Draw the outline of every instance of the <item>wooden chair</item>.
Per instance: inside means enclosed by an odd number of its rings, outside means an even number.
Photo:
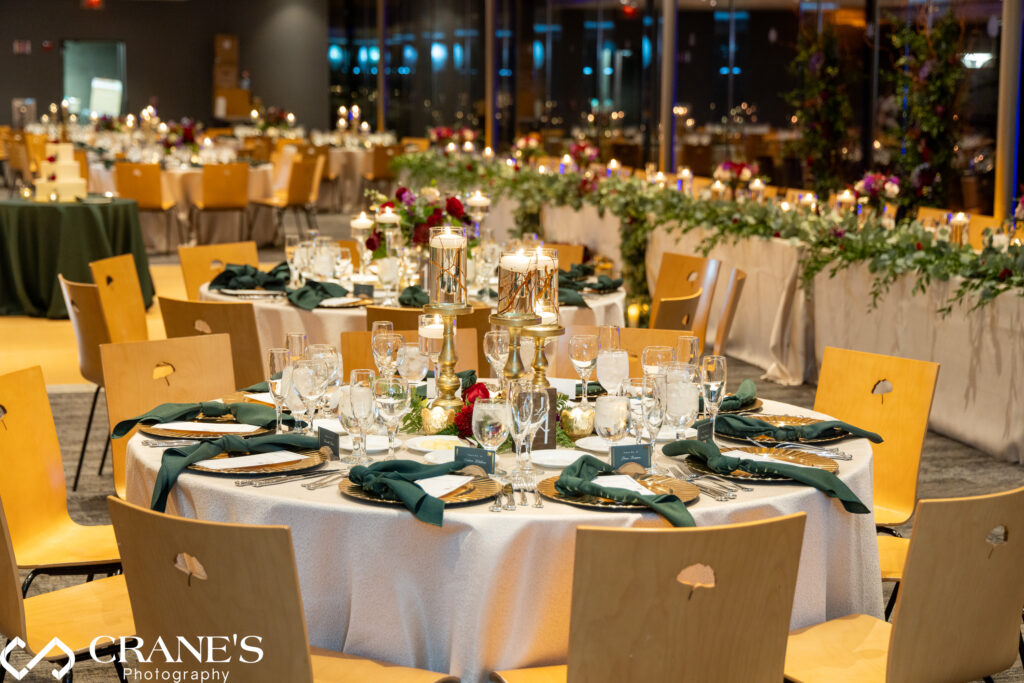
[[[355,240],[337,240],[337,246],[348,249],[351,255],[352,260],[353,272],[357,272],[361,262],[358,244]]]
[[[262,207],[270,208],[275,212],[277,228],[282,235],[284,230],[283,219],[284,212],[290,208],[295,214],[297,229],[300,234],[304,232],[298,217],[300,211],[305,214],[307,225],[312,230],[315,226],[315,200],[318,195],[318,188],[324,160],[321,156],[314,158],[297,158],[292,161],[287,188],[277,191],[270,197],[253,200],[252,204],[257,208]]]
[[[115,343],[141,341],[148,339],[148,331],[144,304],[134,256],[130,254],[123,254],[89,263],[98,292],[100,304],[111,342]]]
[[[75,333],[78,350],[80,372],[86,380],[96,385],[73,483],[72,490],[77,490],[99,394],[103,386],[103,376],[99,350],[101,344],[110,343],[110,338],[100,302],[98,288],[95,284],[70,282],[58,273],[58,279],[72,326]],[[106,435],[102,460],[105,460],[110,441]]]
[[[202,177],[201,181],[202,193],[201,198],[194,200],[191,209],[190,223],[193,237],[198,241],[201,216],[207,212],[237,212],[239,217],[239,237],[248,234],[247,217],[250,165],[244,162],[220,164],[205,164],[202,169]]]
[[[1011,491],[975,497],[922,501],[918,504],[902,584],[892,625],[868,615],[851,615],[795,631],[789,636],[785,670],[786,679],[801,683],[844,680],[862,683],[972,681],[1004,670],[1013,665],[1020,633],[1018,621],[1024,601],[1024,540],[1024,487]]]
[[[402,137],[400,140],[401,147],[406,151],[424,152],[429,150],[430,146],[429,138],[415,137]]]
[[[371,345],[371,332],[342,332],[339,347],[346,373],[353,369],[371,369],[375,368]],[[456,352],[458,360],[455,368],[457,372],[472,369],[480,370],[478,350],[478,332],[472,328],[456,328]],[[418,344],[418,331],[414,324],[414,329],[404,330],[397,325],[395,331],[402,336],[407,344]]]
[[[39,574],[73,575],[90,575],[116,572],[120,567],[120,558],[111,527],[107,525],[78,525],[68,514],[66,484],[59,443],[41,368],[36,366],[0,376],[0,467],[4,468],[0,482],[0,494],[7,517],[12,548],[19,568],[30,570],[21,587],[24,595]],[[7,560],[0,556],[0,565]]]
[[[229,337],[225,333],[143,342],[105,344],[100,347],[110,429],[123,420],[139,415],[160,404],[170,402],[196,402],[216,399],[232,393],[236,390]],[[112,452],[115,490],[122,499],[125,494],[125,464],[127,443],[130,435],[113,441]]]
[[[941,226],[947,224],[950,213],[948,209],[944,209],[929,207],[920,207],[917,211],[916,219],[920,222],[925,225]]]
[[[889,530],[906,522],[912,515],[915,503],[920,456],[939,367],[936,363],[827,347],[824,353],[814,405],[815,410],[880,434],[885,441],[872,446],[874,454],[874,478],[873,493],[875,522],[883,530]]]
[[[543,247],[557,250],[558,264],[560,269],[567,269],[573,265],[582,264],[584,261],[584,249],[583,245],[575,244],[553,243],[545,243]]]
[[[656,329],[672,329],[693,331],[695,323],[702,299],[702,292],[698,292],[689,296],[660,299],[657,306],[658,313],[656,318],[652,318],[650,327]]]
[[[90,189],[90,177],[87,152],[83,149],[76,149],[74,151],[74,156],[79,166],[79,172],[81,176],[86,182],[87,193]]]
[[[172,235],[174,231],[176,218],[173,211],[175,204],[172,199],[164,196],[160,164],[146,164],[119,162],[115,164],[115,181],[119,197],[136,200],[140,212],[154,212],[163,214],[166,220],[167,242],[167,249],[165,253],[171,253],[172,245]]]
[[[372,185],[377,184],[386,185],[394,181],[396,177],[390,166],[393,159],[405,152],[401,145],[378,145],[371,150],[370,169],[363,174],[364,181]],[[388,191],[383,193],[390,194]]]
[[[978,250],[982,249],[984,245],[984,230],[989,229],[994,233],[1002,227],[1002,223],[992,216],[977,214],[971,214],[969,221],[969,236],[968,240],[971,247]]]
[[[92,660],[91,647],[96,640],[94,649],[98,659],[113,662],[119,680],[125,680],[121,665],[116,656],[120,648],[119,638],[135,635],[135,629],[125,579],[120,575],[100,579],[27,598],[19,590],[18,557],[12,538],[13,532],[5,512],[11,503],[0,494],[0,634],[10,641],[20,639],[27,654],[35,656],[41,653],[46,661],[54,663],[53,668],[43,664],[37,665],[37,679],[49,678],[50,668],[58,680],[71,681],[73,661]],[[70,655],[57,647],[51,647],[52,638],[58,638],[71,651]],[[7,672],[0,669],[0,682]],[[109,525],[107,535],[114,540]],[[59,676],[58,669],[65,672],[67,676]]]
[[[395,329],[418,329],[418,316],[422,313],[422,309],[397,307],[367,306],[367,330],[371,330],[373,322],[380,320],[388,320],[393,322]],[[477,357],[483,360],[486,356],[483,347],[484,334],[491,329],[490,318],[490,306],[480,303],[472,303],[473,312],[467,315],[459,316],[456,325],[458,330],[473,328],[477,330],[476,336],[477,344]],[[464,369],[460,362],[459,369]]]
[[[738,268],[733,268],[729,277],[722,312],[717,324],[714,346],[714,355],[725,355],[725,349],[731,328],[747,276],[745,272]]]
[[[254,241],[223,243],[194,246],[179,246],[178,251],[187,297],[194,302],[198,300],[201,285],[210,281],[223,270],[227,264],[248,265],[259,268],[258,248]]]
[[[583,526],[577,532],[573,578],[567,665],[497,672],[490,677],[496,683],[539,683],[573,681],[604,683],[630,681],[733,681],[775,683],[781,680],[806,514],[799,513],[788,516],[722,526],[673,529],[615,529]]]
[[[650,320],[658,320],[658,310],[661,299],[689,296],[701,291],[705,298],[695,317],[694,333],[702,340],[702,349],[708,319],[717,281],[720,264],[719,260],[669,252],[662,254],[661,264],[653,293],[650,315]]]
[[[666,329],[628,328],[623,327],[620,331],[621,347],[628,352],[630,377],[642,377],[641,353],[646,346],[668,346],[674,349],[680,330]],[[572,377],[577,376],[571,362],[568,347],[570,338],[575,335],[588,334],[597,335],[599,331],[598,326],[580,326],[574,325],[566,327],[566,333],[557,339],[557,351],[551,364],[554,368],[550,375],[556,377]]]
[[[377,681],[383,683],[458,683],[456,678],[309,646],[291,535],[288,526],[255,526],[192,520],[158,513],[108,497],[108,508],[124,555],[125,575],[138,634],[147,643],[162,637],[169,642],[180,634],[235,633],[261,637],[262,658],[257,665],[233,656],[225,666],[213,665],[225,676],[252,683],[291,683]],[[183,558],[190,572],[181,571],[175,557]],[[175,670],[176,666],[159,663],[159,670]],[[194,670],[195,663],[186,662],[181,670]]]
[[[246,387],[264,380],[263,361],[254,307],[251,302],[198,302],[160,297],[159,302],[167,337],[174,338],[223,333],[230,336],[236,388]]]

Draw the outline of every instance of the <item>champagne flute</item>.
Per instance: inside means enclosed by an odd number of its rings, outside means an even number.
[[[602,349],[598,352],[596,364],[598,381],[613,395],[618,395],[622,382],[629,376],[629,362],[628,353],[624,350],[608,350]]]
[[[710,413],[712,421],[712,442],[714,442],[717,416],[720,407],[725,395],[727,374],[727,364],[725,356],[705,355],[701,360],[702,393],[705,409]]]
[[[674,353],[672,348],[668,346],[658,346],[652,345],[644,348],[641,355],[641,364],[645,375],[650,374],[661,374],[661,367],[666,363],[672,362]]]
[[[474,403],[473,410],[472,429],[474,437],[482,447],[495,454],[495,474],[501,476],[507,473],[497,470],[497,450],[504,442],[508,436],[510,420],[509,405],[505,400],[496,398],[478,398]]]
[[[595,432],[603,439],[611,445],[625,437],[629,420],[629,405],[627,397],[606,395],[597,397],[595,407]]]
[[[675,359],[677,362],[696,365],[699,364],[699,354],[700,342],[699,338],[691,333],[685,333],[678,336],[676,343]]]
[[[306,352],[307,359],[314,360],[322,360],[325,364],[327,375],[327,386],[321,404],[321,410],[324,418],[332,418],[338,406],[340,388],[343,382],[343,369],[341,356],[331,344],[314,344],[308,346]]]
[[[523,459],[524,444],[533,420],[533,392],[532,383],[526,379],[518,381],[510,381],[508,388],[508,397],[511,419],[510,424],[516,452],[516,465],[515,474],[523,474],[526,469]]]
[[[569,341],[569,353],[571,361],[582,382],[583,389],[582,396],[584,405],[588,403],[588,388],[589,380],[596,367],[599,344],[598,335],[573,335]]]
[[[675,439],[682,439],[682,430],[693,425],[699,412],[699,400],[701,388],[701,375],[699,367],[695,364],[676,362],[664,365],[666,384],[666,395],[665,420],[675,431]]]
[[[360,456],[362,435],[359,420],[356,419],[352,409],[352,387],[348,385],[340,386],[337,413],[340,424],[349,434],[353,443],[351,456],[341,456],[341,462],[348,464],[361,464]]]
[[[642,402],[643,384],[643,378],[627,378],[622,382],[623,393],[629,400],[630,421],[627,431],[633,435],[637,444],[641,443],[644,426]]]
[[[395,373],[404,353],[405,347],[405,341],[401,334],[390,332],[379,334],[371,339],[371,349],[380,377],[392,377]]]
[[[267,380],[269,391],[274,401],[276,416],[276,423],[275,434],[283,434],[282,418],[283,414],[283,404],[285,396],[282,385],[286,371],[290,373],[289,366],[290,362],[289,351],[285,348],[271,348],[267,350],[268,362]],[[276,380],[274,375],[279,375]]]
[[[533,443],[539,430],[543,427],[547,430],[553,427],[548,424],[549,412],[549,395],[546,389],[540,389],[536,387],[532,387],[533,395],[532,417],[526,444],[525,472],[532,472],[533,468],[532,461],[532,457]]]
[[[395,460],[395,438],[402,416],[408,411],[410,400],[410,393],[408,385],[404,379],[389,376],[374,379],[372,383],[373,397],[377,414],[387,429],[389,442],[389,450],[385,460]]]
[[[621,350],[621,335],[619,326],[600,326],[598,334],[599,340],[599,350],[604,351],[617,350]]]
[[[510,343],[510,336],[508,330],[492,330],[484,333],[484,352],[491,369],[492,376],[498,380],[499,391],[504,383],[504,368],[507,362]]]
[[[390,255],[377,260],[378,270],[378,277],[385,290],[385,298],[381,305],[386,306],[393,306],[397,304],[396,294],[393,288],[398,283],[399,275],[399,257]]]
[[[290,333],[286,335],[286,346],[289,352],[290,362],[293,363],[304,358],[307,344],[307,338],[305,333]]]
[[[372,383],[375,377],[374,371],[366,369],[353,370],[350,374],[349,397],[351,413],[358,426],[360,442],[356,444],[356,436],[353,432],[353,449],[359,462],[369,463],[369,458],[366,447],[366,443],[374,422],[374,400],[372,390]]]
[[[650,462],[647,474],[662,474],[663,472],[654,466],[655,444],[666,416],[666,378],[664,374],[649,374],[643,378],[640,398],[642,409],[642,416],[649,436]]]

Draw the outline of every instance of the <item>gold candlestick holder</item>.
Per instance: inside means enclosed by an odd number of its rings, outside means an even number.
[[[436,379],[436,383],[438,396],[431,402],[431,407],[441,407],[447,410],[454,411],[460,410],[463,406],[463,402],[455,396],[461,385],[460,380],[454,371],[457,361],[457,356],[455,348],[455,338],[454,321],[456,316],[472,313],[472,307],[462,304],[428,304],[423,307],[424,313],[440,315],[443,323],[443,339],[441,352],[438,358],[440,370]]]
[[[506,316],[499,314],[492,314],[489,319],[492,324],[507,328],[509,333],[509,352],[504,371],[505,380],[517,381],[525,375],[526,368],[522,361],[521,350],[521,335],[526,328],[537,325],[540,321],[540,316],[535,315],[529,316],[520,314],[515,316]]]
[[[565,328],[561,325],[556,323],[545,325],[536,325],[523,328],[520,334],[535,339],[535,349],[532,367],[534,371],[533,386],[538,389],[544,389],[550,386],[547,376],[548,361],[544,349],[548,340],[565,334]]]

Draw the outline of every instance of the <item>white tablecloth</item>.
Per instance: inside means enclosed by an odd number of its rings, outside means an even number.
[[[341,332],[366,330],[366,310],[362,308],[303,310],[287,302],[253,301],[259,333],[260,348],[281,347],[287,333],[305,331],[309,343],[326,343],[338,346]],[[563,325],[624,325],[625,292],[619,291],[599,296],[587,301],[591,308],[564,307],[560,309]],[[205,283],[200,289],[200,300],[237,302],[238,298],[215,291],[210,291]]]
[[[342,497],[334,487],[310,492],[295,483],[258,489],[234,486],[232,478],[183,473],[169,499],[168,511],[192,518],[237,523],[290,525],[311,645],[459,675],[465,683],[483,683],[489,670],[565,662],[567,654],[575,527],[582,524],[622,527],[668,527],[667,521],[652,513],[615,513],[590,511],[548,501],[543,509],[519,508],[514,512],[490,513],[485,505],[448,509],[442,529],[418,521],[403,507],[364,504]],[[741,522],[806,511],[807,519],[791,622],[793,629],[856,612],[881,616],[880,575],[873,516],[848,514],[838,502],[807,486],[779,484],[757,485],[754,493],[741,493],[736,500],[722,503],[703,498],[690,509],[699,526]],[[160,460],[160,450],[142,447],[140,435],[129,443],[127,470],[128,501],[148,506]],[[855,459],[840,463],[840,476],[869,508],[872,504],[871,446],[865,439],[841,444]],[[766,410],[777,413],[811,414],[792,406],[766,401]]]

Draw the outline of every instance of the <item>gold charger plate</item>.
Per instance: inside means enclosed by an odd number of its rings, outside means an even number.
[[[821,419],[801,416],[783,415],[759,415],[755,418],[776,427],[793,426],[804,426],[824,422]],[[814,439],[798,439],[802,443],[823,443],[837,441],[850,437],[849,432],[838,436]],[[768,445],[777,443],[773,438],[765,435],[749,437],[756,441],[760,441]],[[748,441],[743,437],[738,437],[716,432],[716,436],[737,441]]]
[[[221,469],[206,468],[198,464],[189,465],[188,470],[212,474],[225,475],[252,474],[274,474],[297,473],[317,468],[327,462],[327,455],[317,450],[296,451],[305,457],[301,460],[267,465]],[[212,459],[223,459],[229,457],[227,453],[222,453]]]
[[[478,475],[464,486],[440,498],[446,506],[457,505],[465,505],[483,502],[496,496],[502,485],[497,481],[485,475]],[[355,499],[372,503],[392,505],[405,505],[402,501],[383,498],[363,489],[361,485],[355,483],[346,477],[339,484],[339,489],[342,494]]]
[[[838,463],[833,459],[794,449],[763,446],[744,446],[728,449],[760,455],[766,455],[778,460],[783,463],[792,463],[812,466],[832,473],[837,475],[839,468]],[[695,471],[702,474],[711,474],[727,478],[740,480],[775,481],[792,481],[791,477],[763,474],[753,474],[739,470],[735,470],[728,474],[717,474],[701,461],[697,459],[688,457],[685,464]]]
[[[223,432],[209,431],[211,432],[165,429],[148,425],[140,425],[138,431],[146,435],[167,438],[214,439],[229,435]],[[206,418],[200,416],[193,421],[197,422],[222,423],[236,423],[232,415],[225,416]],[[253,431],[234,435],[244,437],[255,436],[270,433],[272,429],[260,427]]]
[[[751,405],[734,410],[720,410],[719,414],[737,414],[759,412],[763,406],[763,401],[757,397]],[[757,419],[762,419],[759,415]]]
[[[558,477],[550,477],[537,483],[537,490],[539,494],[554,501],[592,509],[617,510],[627,510],[648,509],[646,505],[620,502],[609,499],[590,495],[564,496],[554,487]],[[674,494],[687,505],[699,499],[700,492],[697,486],[691,483],[660,475],[646,475],[631,475],[656,494]]]

